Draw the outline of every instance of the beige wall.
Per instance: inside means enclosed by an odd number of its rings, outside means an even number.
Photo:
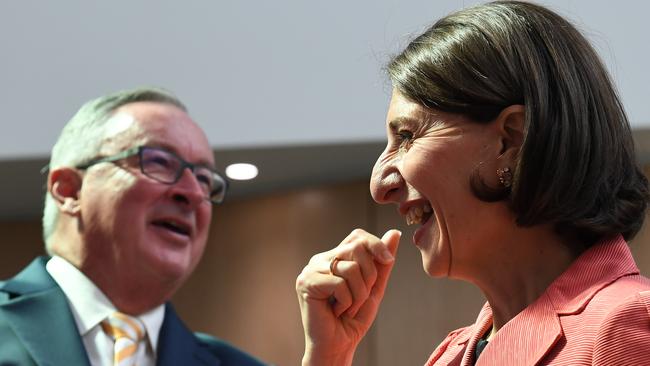
[[[228,203],[215,209],[210,239],[203,259],[193,276],[173,299],[178,311],[192,329],[216,335],[268,361],[280,365],[298,365],[303,349],[302,330],[294,287],[295,277],[312,255],[335,245],[353,229],[359,227],[381,234],[387,229],[396,227],[404,231],[397,262],[376,322],[357,353],[355,365],[421,365],[435,346],[449,331],[473,321],[483,302],[482,295],[470,285],[456,281],[431,279],[423,272],[419,253],[411,243],[411,233],[392,207],[372,204],[365,181],[347,184],[306,189]],[[28,263],[34,256],[43,252],[40,236],[40,222],[0,223],[0,229],[3,234],[0,278],[7,278]],[[650,274],[650,230],[644,229],[631,246],[643,273]]]

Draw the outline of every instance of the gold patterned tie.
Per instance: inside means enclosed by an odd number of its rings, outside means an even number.
[[[144,338],[145,332],[144,326],[139,319],[119,312],[116,312],[101,323],[104,332],[114,340],[114,366],[134,366],[136,361],[138,347]]]

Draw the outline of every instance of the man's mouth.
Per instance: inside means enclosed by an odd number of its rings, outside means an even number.
[[[406,219],[406,223],[408,226],[415,225],[423,224],[429,220],[432,216],[433,212],[431,205],[427,201],[423,201],[418,204],[410,207],[406,213],[405,217]]]
[[[155,220],[151,223],[154,225],[184,236],[190,236],[191,230],[190,225],[180,221],[172,219],[158,219],[160,220]]]

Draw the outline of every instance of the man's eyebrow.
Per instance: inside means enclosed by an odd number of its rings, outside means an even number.
[[[182,158],[178,151],[174,146],[161,142],[149,141],[145,146],[153,147],[163,149],[168,151],[185,160],[186,159]],[[194,165],[208,168],[214,171],[216,168],[213,163],[202,159],[197,162],[193,162],[189,161],[188,162]]]

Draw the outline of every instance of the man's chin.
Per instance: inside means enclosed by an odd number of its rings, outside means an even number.
[[[189,256],[178,255],[181,253],[174,253],[170,256],[167,252],[166,255],[159,255],[149,259],[148,262],[150,270],[149,272],[153,274],[153,277],[160,281],[163,284],[171,284],[179,282],[181,283],[190,275],[194,268],[189,257]]]
[[[151,230],[148,236],[144,242],[147,246],[141,256],[146,259],[149,268],[153,275],[161,281],[169,283],[182,282],[189,276],[196,266],[202,253],[196,253],[199,244],[192,242],[190,238],[184,239],[181,237],[172,235],[170,236]]]

